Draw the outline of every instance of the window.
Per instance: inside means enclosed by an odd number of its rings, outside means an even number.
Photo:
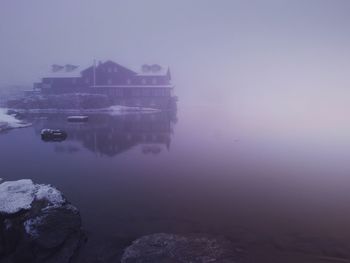
[[[129,79],[127,79],[127,84],[130,85],[131,84],[131,80]]]
[[[111,85],[112,83],[112,79],[108,79],[107,83],[109,84],[107,85]]]
[[[152,79],[152,84],[157,84],[157,79],[155,78]]]
[[[90,82],[90,81],[87,77],[85,80],[86,85],[87,84],[91,83]]]
[[[144,77],[142,80],[142,84],[146,84],[146,79]]]

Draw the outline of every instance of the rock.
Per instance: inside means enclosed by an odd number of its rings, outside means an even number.
[[[78,210],[65,199],[62,193],[52,186],[35,184],[30,180],[19,180],[0,184],[0,262],[57,262],[68,263],[76,253],[83,239],[83,234],[81,228],[81,218]]]
[[[133,244],[126,249],[122,257],[121,263],[143,263],[160,262],[183,263],[187,262],[198,263],[216,262],[225,263],[229,263],[239,262],[240,254],[230,241],[222,237],[213,237],[205,235],[185,235],[187,236],[160,233],[142,237],[133,242]]]

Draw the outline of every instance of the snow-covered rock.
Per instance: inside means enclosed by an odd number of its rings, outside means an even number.
[[[160,262],[191,262],[195,263],[218,262],[228,262],[232,263],[239,262],[240,254],[233,244],[228,240],[222,237],[213,237],[206,235],[202,235],[198,234],[194,235],[179,235],[162,233],[158,233],[142,237],[133,242],[133,244],[126,249],[122,257],[121,263],[137,263]]]
[[[25,179],[26,180],[11,181],[0,184],[0,213],[9,214],[13,214],[18,212],[24,209],[30,209],[35,197],[34,193],[35,191],[35,186],[31,180]]]
[[[15,116],[7,114],[7,109],[3,108],[0,108],[0,132],[4,130],[16,128],[22,128],[27,127],[31,125],[30,123],[27,123],[17,119]]]
[[[55,206],[56,207],[62,205],[65,201],[62,193],[55,188],[49,185],[45,185],[41,184],[36,185],[29,179],[22,179],[24,180],[12,181],[8,181],[0,184],[0,213],[5,214],[13,214],[18,212],[22,210],[27,210],[31,208],[32,204],[35,200],[43,200],[47,201],[47,207]]]
[[[83,238],[81,227],[81,218],[78,209],[68,202],[60,191],[51,185],[35,184],[29,179],[4,182],[0,184],[0,262],[57,262],[68,263],[79,248]]]

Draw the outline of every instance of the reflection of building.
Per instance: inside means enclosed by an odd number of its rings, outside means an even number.
[[[146,154],[156,154],[165,149],[169,149],[171,140],[172,128],[175,121],[174,113],[168,112],[159,112],[151,114],[134,114],[118,116],[103,115],[99,114],[89,116],[89,121],[86,123],[70,123],[66,121],[66,115],[60,115],[54,114],[46,115],[47,118],[41,118],[34,122],[35,127],[38,134],[42,128],[64,129],[68,135],[67,140],[61,144],[72,142],[78,142],[91,151],[104,155],[113,156],[128,150],[137,145],[141,145],[141,151]]]
[[[103,63],[101,62],[95,65],[85,68],[81,68],[78,66],[68,64],[63,66],[59,65],[52,65],[51,71],[42,78],[41,83],[34,83],[34,89],[39,90],[44,94],[57,94],[77,92],[103,94],[108,95],[112,103],[121,105],[166,108],[172,108],[176,99],[172,94],[174,86],[170,82],[171,78],[170,69],[162,67],[156,64],[150,65],[143,65],[140,72],[136,72],[120,65],[112,61],[107,61]]]

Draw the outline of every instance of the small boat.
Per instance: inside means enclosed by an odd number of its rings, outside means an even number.
[[[66,139],[67,138],[67,134],[65,131],[59,130],[47,129],[43,129],[41,132],[41,136],[42,140],[47,141],[62,141]]]
[[[88,120],[88,116],[82,115],[78,116],[69,116],[67,117],[67,121],[72,122],[87,122]]]

